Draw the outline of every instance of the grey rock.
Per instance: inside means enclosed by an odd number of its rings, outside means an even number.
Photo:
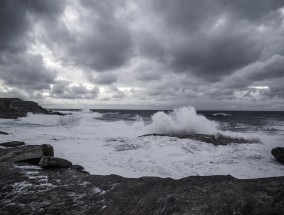
[[[135,178],[125,178],[114,175],[102,176],[85,174],[77,170],[60,168],[46,169],[34,169],[22,167],[20,168],[16,167],[10,162],[2,162],[0,165],[1,170],[0,175],[0,214],[12,214],[21,211],[21,214],[38,214],[39,210],[42,214],[100,214],[104,215],[133,214],[141,215],[150,214],[225,214],[284,214],[284,177],[267,178],[259,179],[245,179],[247,180],[236,179],[230,176],[192,176],[177,180],[168,178],[149,177]]]
[[[284,147],[275,147],[277,148],[273,148],[271,152],[272,154],[278,162],[284,164]]]
[[[4,161],[17,162],[25,162],[37,165],[42,156],[46,155],[45,154],[45,153],[42,146],[40,145],[23,145],[25,146],[1,149],[0,147],[0,162]],[[49,147],[53,147],[51,146],[49,145]]]
[[[0,135],[9,135],[9,133],[1,131],[0,130]]]
[[[148,134],[140,136],[138,137],[156,136],[160,136],[173,137],[181,139],[190,139],[203,142],[212,144],[217,145],[227,145],[233,143],[242,144],[253,143],[257,143],[260,141],[256,139],[252,140],[248,140],[243,138],[234,138],[227,136],[222,135],[220,134],[216,135],[200,134],[159,134],[153,133],[155,134]]]
[[[65,115],[65,114],[57,112],[53,112],[45,109],[37,104],[36,102],[30,101],[24,101],[18,98],[0,98],[0,118],[12,119],[16,119],[20,117],[25,117],[29,112],[37,114],[48,114]]]
[[[15,164],[10,158],[7,162],[0,162],[0,214],[100,214],[104,215],[133,214],[141,215],[150,214],[175,214],[179,215],[188,214],[265,214],[284,214],[284,177],[278,177],[255,179],[237,179],[230,176],[191,176],[177,180],[169,178],[150,177],[134,178],[126,178],[114,175],[103,176],[86,174],[75,169],[57,168],[42,169],[35,166],[28,166],[22,163]],[[27,148],[28,146],[0,150],[0,156],[16,157],[17,148]],[[32,146],[36,150],[43,147]]]
[[[25,143],[20,141],[11,141],[9,142],[1,143],[0,146],[9,147],[16,147],[25,145]]]
[[[38,165],[43,168],[70,168],[72,165],[73,164],[69,161],[65,159],[53,157],[45,156],[43,156],[40,160]]]
[[[42,147],[43,155],[53,157],[54,155],[54,150],[52,146],[48,144],[44,144],[40,147]]]
[[[80,165],[73,165],[69,168],[72,169],[79,171],[83,171],[84,169],[84,167]]]

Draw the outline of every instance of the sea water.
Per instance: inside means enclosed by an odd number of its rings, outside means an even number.
[[[140,110],[65,110],[66,116],[32,114],[16,120],[0,119],[0,130],[12,134],[0,136],[0,142],[17,140],[26,142],[28,144],[51,144],[55,150],[55,156],[67,159],[76,164],[84,166],[86,171],[100,175],[115,174],[127,177],[158,176],[163,177],[180,178],[188,176],[221,175],[231,175],[237,178],[254,178],[278,176],[284,176],[284,166],[276,161],[271,154],[271,149],[278,146],[284,147],[284,112],[204,111],[197,111],[192,107],[182,107],[172,111]],[[188,139],[180,139],[172,137],[151,136],[138,137],[150,133],[176,134],[185,133],[214,134],[220,133],[234,137],[242,137],[255,141],[249,144],[232,144],[224,146],[218,146]]]

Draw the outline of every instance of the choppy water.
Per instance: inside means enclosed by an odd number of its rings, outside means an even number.
[[[251,178],[277,176],[284,175],[284,166],[276,162],[270,152],[273,147],[284,146],[284,112],[249,112],[227,111],[196,111],[191,107],[185,107],[172,111],[159,112],[152,110],[68,110],[63,112],[71,114],[66,116],[38,115],[30,114],[26,117],[15,120],[0,119],[0,130],[12,133],[8,136],[0,135],[0,142],[15,140],[25,141],[29,144],[51,144],[55,148],[56,156],[65,158],[75,163],[83,165],[87,170],[94,174],[116,174],[128,177],[155,176],[178,178],[194,175],[214,175],[218,174],[225,175],[229,174],[239,178]],[[137,137],[147,133],[186,133],[188,132],[213,134],[219,132],[227,135],[254,139],[258,138],[262,143],[244,144],[233,144],[226,146],[216,146],[196,141],[166,137]]]

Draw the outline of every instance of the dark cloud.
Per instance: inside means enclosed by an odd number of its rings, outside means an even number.
[[[139,102],[155,105],[169,103],[177,105],[194,103],[207,106],[207,102],[216,105],[215,101],[227,101],[228,106],[241,101],[248,104],[253,101],[274,101],[280,108],[284,92],[283,84],[284,52],[283,26],[284,20],[284,0],[237,0],[219,0],[215,1],[207,0],[156,0],[136,1],[120,0],[116,1],[106,0],[57,1],[41,0],[1,0],[0,8],[0,80],[3,85],[1,96],[11,95],[32,98],[38,100],[48,97],[59,99],[97,99],[101,101],[120,101],[132,103]],[[258,88],[250,88],[250,86],[267,86],[270,90],[262,90]]]
[[[6,84],[28,90],[31,89],[36,90],[49,89],[51,83],[53,83],[56,76],[55,72],[48,70],[43,66],[42,57],[38,55],[34,55],[26,53],[24,55],[20,54],[8,55],[2,58],[2,62],[0,68],[0,77]]]
[[[9,0],[11,1],[4,0],[0,2],[0,27],[1,31],[0,36],[0,78],[6,85],[15,87],[19,89],[24,90],[29,94],[31,98],[39,98],[40,94],[35,95],[33,91],[38,91],[46,89],[50,89],[50,84],[54,82],[56,76],[55,72],[45,67],[43,61],[42,56],[30,53],[29,46],[35,41],[32,34],[33,28],[32,16],[36,13],[39,17],[45,15],[49,17],[58,15],[58,10],[56,10],[59,4],[54,1],[35,1],[29,0],[25,1]],[[17,89],[14,89],[12,95],[18,94],[25,98],[24,93],[18,93]]]
[[[114,99],[121,99],[125,97],[125,93],[121,91],[118,87],[114,85],[110,85],[106,90],[107,95]]]
[[[74,28],[67,27],[62,19],[52,23],[48,22],[42,24],[49,27],[53,27],[53,31],[48,32],[45,36],[45,40],[55,52],[59,50],[60,54],[64,51],[64,55],[60,57],[69,64],[78,65],[89,71],[92,70],[97,72],[115,69],[124,65],[128,62],[132,55],[132,40],[129,28],[125,22],[116,15],[120,10],[123,10],[124,4],[121,4],[122,1],[100,1],[81,1],[82,5],[78,8],[74,5],[69,5],[71,9],[66,11],[66,21],[68,22],[68,15],[74,15],[72,10],[78,9],[78,23],[74,23]]]
[[[91,76],[90,79],[92,82],[96,84],[109,85],[116,82],[117,80],[117,75],[116,75],[112,73],[100,73],[98,74],[94,77]]]
[[[256,41],[250,39],[250,35],[236,32],[229,30],[221,34],[213,35],[198,35],[194,38],[180,43],[173,47],[172,53],[173,59],[171,63],[171,68],[175,69],[175,71],[189,73],[202,78],[216,81],[223,76],[228,75],[241,68],[257,60],[261,52],[256,45]]]
[[[257,27],[264,23],[270,27],[272,23],[276,23],[274,31],[281,25],[281,15],[278,9],[284,6],[283,1],[217,1],[188,1],[154,1],[154,11],[161,16],[159,18],[163,24],[163,30],[159,34],[169,42],[166,45],[170,68],[175,72],[182,72],[213,81],[219,81],[223,76],[227,76],[257,60],[262,57],[262,53],[268,48],[262,44],[264,39],[259,34]],[[271,54],[275,54],[276,50],[272,50]],[[157,52],[162,49],[156,47]],[[269,36],[274,36],[275,31]]]
[[[59,80],[55,82],[55,83],[52,87],[50,94],[51,97],[57,99],[94,99],[98,96],[99,92],[99,90],[97,87],[93,87],[89,88],[86,86],[82,84],[78,85],[73,85],[73,87],[69,81],[61,80]]]

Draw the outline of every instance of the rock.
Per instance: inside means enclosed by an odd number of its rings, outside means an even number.
[[[45,156],[44,156],[40,159],[39,164],[39,166],[43,168],[68,168],[72,166],[72,163],[70,161],[60,158]]]
[[[230,176],[194,176],[183,178],[178,180],[167,178],[150,177],[136,178],[126,178],[114,175],[101,176],[97,175],[89,175],[73,169],[33,169],[30,167],[15,167],[10,163],[0,163],[1,172],[0,173],[0,214],[13,214],[20,211],[23,214],[38,214],[39,210],[42,214],[100,214],[104,215],[133,214],[137,215],[154,214],[175,214],[179,215],[190,214],[284,214],[284,177],[280,177],[257,179],[236,179]]]
[[[1,143],[0,146],[9,147],[16,147],[25,145],[25,143],[24,142],[16,141],[11,141],[9,142]]]
[[[46,155],[46,152],[41,145],[23,145],[25,146],[9,148],[1,149],[0,147],[0,162],[6,161],[9,162],[26,162],[35,165],[37,165],[41,158],[41,157]],[[48,147],[53,147],[49,145],[48,145]],[[7,155],[7,154],[9,154],[8,158]]]
[[[272,154],[278,162],[284,164],[284,147],[275,147],[277,148],[273,148],[271,152]]]
[[[36,103],[32,101],[24,101],[18,98],[0,98],[0,118],[12,119],[16,119],[20,117],[25,117],[29,112],[37,114],[48,114],[65,115],[62,113],[49,111],[40,106]]]
[[[199,134],[159,134],[153,133],[155,134],[148,134],[140,136],[138,137],[155,136],[161,136],[174,137],[182,139],[190,139],[203,142],[210,143],[216,145],[227,145],[233,143],[241,144],[246,143],[257,143],[260,141],[256,139],[252,140],[248,140],[243,138],[234,138],[227,136],[225,136],[219,133],[217,135]]]
[[[10,134],[5,132],[1,131],[0,131],[0,135],[8,135]]]
[[[84,167],[80,165],[73,165],[69,168],[72,169],[79,171],[83,171],[84,169]]]
[[[42,147],[43,155],[53,157],[54,155],[54,150],[52,146],[48,144],[44,144],[40,147]]]
[[[22,163],[15,164],[12,159],[5,162],[0,162],[0,214],[48,214],[99,214],[103,215],[134,214],[140,215],[149,214],[174,214],[178,215],[189,214],[278,214],[284,214],[284,177],[278,177],[255,179],[237,179],[230,176],[192,176],[180,179],[162,178],[156,177],[126,178],[115,175],[102,176],[86,174],[71,168],[54,168],[42,169],[36,166],[32,166]],[[42,146],[25,146],[8,149],[0,149],[0,156],[15,157],[20,148],[33,149],[42,150]],[[56,158],[44,157],[52,160]]]

